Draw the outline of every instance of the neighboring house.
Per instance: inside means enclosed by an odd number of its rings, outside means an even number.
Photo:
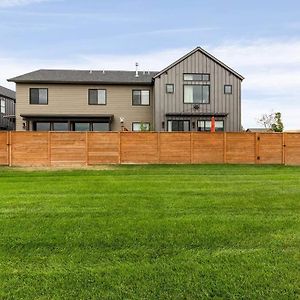
[[[273,131],[272,129],[264,128],[249,128],[245,131],[248,132],[252,132],[256,133],[254,132],[260,133],[273,132]]]
[[[16,96],[15,92],[11,90],[4,87],[0,86],[0,130],[14,130],[15,126],[15,102]]]
[[[241,131],[241,84],[243,77],[207,52],[198,47],[160,72],[108,71],[49,70],[40,70],[16,77],[9,80],[16,83],[17,98],[16,117],[17,130],[22,130],[87,131],[151,130],[162,131],[210,131],[211,117],[215,117],[217,131]]]

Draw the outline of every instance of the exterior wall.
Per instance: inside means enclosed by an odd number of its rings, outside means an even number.
[[[115,116],[112,124],[112,131],[118,131],[121,129],[120,120],[120,116],[125,118],[124,126],[130,131],[132,128],[132,122],[149,122],[153,127],[153,87],[151,86],[99,85],[45,84],[22,84],[18,83],[16,86],[17,103],[16,108],[16,130],[20,131],[24,130],[23,125],[23,118],[19,115],[26,114],[32,114],[45,115],[49,114],[68,115],[73,115],[77,114],[84,115],[111,114]],[[29,104],[29,88],[48,88],[48,105],[35,105]],[[107,89],[107,105],[88,105],[88,89]],[[143,89],[150,90],[150,106],[132,106],[132,89]]]
[[[7,116],[13,116],[15,113],[15,104],[14,100],[11,99],[0,95],[0,103],[2,99],[3,100],[5,101],[5,107],[6,109],[4,114],[0,112],[0,130],[14,130],[15,126],[15,123],[13,118],[7,118]]]
[[[236,132],[241,130],[241,80],[208,57],[198,51],[170,69],[159,77],[155,79],[155,130],[160,131],[167,130],[167,120],[181,119],[185,120],[189,119],[197,125],[197,121],[200,117],[185,118],[187,117],[167,118],[165,113],[182,113],[180,112],[197,113],[203,112],[210,113],[228,113],[228,115],[224,120],[225,131],[234,131]],[[183,80],[183,73],[210,73],[210,104],[199,104],[200,108],[197,110],[194,109],[194,104],[184,104],[183,93],[183,84],[192,84]],[[166,94],[166,84],[175,84],[175,90],[174,94]],[[233,94],[224,94],[224,84],[232,85],[233,90]],[[165,128],[161,128],[163,120],[165,123]],[[194,83],[204,84],[209,82],[195,82]],[[198,130],[195,128],[193,129],[191,125],[191,130]],[[211,119],[208,116],[207,120]]]

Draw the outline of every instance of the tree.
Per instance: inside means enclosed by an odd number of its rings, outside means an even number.
[[[258,123],[264,126],[264,128],[271,130],[275,132],[282,132],[284,127],[281,118],[281,113],[279,112],[273,113],[273,112],[269,114],[263,114],[259,120],[258,118]]]

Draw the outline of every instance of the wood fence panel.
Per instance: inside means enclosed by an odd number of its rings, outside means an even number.
[[[187,163],[191,163],[191,133],[176,133],[159,133],[160,152],[159,157],[160,155],[160,163],[180,163],[182,164]]]
[[[192,158],[193,156],[192,162],[196,164],[207,163],[224,163],[224,133],[192,133],[192,145],[193,153]]]
[[[255,133],[226,133],[226,153],[227,163],[238,164],[254,164],[256,161],[256,137]]]
[[[294,133],[284,133],[285,139],[284,137],[286,147],[285,148],[285,163],[289,165],[300,165],[300,134]]]
[[[119,133],[115,132],[102,133],[98,132],[88,132],[88,139],[87,143],[88,147],[88,155],[87,160],[88,158],[87,164],[91,165],[111,163],[114,164],[119,163]]]
[[[8,132],[0,132],[0,165],[7,165],[9,164],[8,157],[8,148],[7,144]]]
[[[86,133],[80,132],[53,132],[50,134],[51,138],[51,145],[50,149],[51,161],[51,165],[56,166],[60,166],[85,165],[87,164]]]
[[[11,132],[11,166],[48,166],[49,162],[48,161],[48,132]]]
[[[258,154],[260,158],[259,161],[260,164],[281,164],[282,162],[283,149],[282,140],[282,134],[259,133],[259,141],[257,141],[257,142],[259,146],[259,154]]]
[[[121,163],[158,163],[158,139],[157,137],[158,133],[152,132],[122,132],[120,136],[121,136],[121,153],[120,151],[121,159]]]

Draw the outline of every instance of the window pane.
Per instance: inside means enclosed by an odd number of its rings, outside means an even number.
[[[210,81],[210,75],[208,74],[203,74],[202,76],[202,80],[205,81]]]
[[[200,102],[205,103],[209,103],[209,101],[210,95],[209,97],[210,91],[210,87],[208,86],[203,86],[203,92],[202,101]]]
[[[188,81],[192,81],[193,79],[193,75],[191,74],[184,74],[184,80]]]
[[[203,87],[200,85],[196,85],[198,86],[193,86],[193,103],[202,103],[203,101],[202,102],[203,96]]]
[[[38,104],[39,102],[39,90],[34,88],[30,89],[30,103],[33,104]]]
[[[106,90],[98,90],[98,103],[96,104],[104,104],[105,106],[106,102]]]
[[[177,120],[171,120],[173,121],[168,121],[168,131],[189,131],[190,129],[190,123],[189,121]]]
[[[6,109],[5,100],[1,100],[1,103],[0,112],[4,114],[6,113]]]
[[[184,103],[193,103],[193,86],[185,85],[184,88]]]
[[[133,123],[133,131],[141,131],[141,123]]]
[[[148,123],[139,123],[135,122],[134,124],[133,122],[132,129],[134,131],[149,131],[150,129],[150,124]]]
[[[167,84],[166,87],[166,92],[169,93],[174,93],[174,85],[172,84]]]
[[[168,132],[171,132],[172,130],[172,121],[168,121]]]
[[[88,123],[75,123],[75,131],[89,131],[90,129],[90,124]]]
[[[150,101],[150,92],[148,91],[141,91],[141,104],[144,105],[149,105]]]
[[[53,130],[56,131],[69,131],[69,128],[68,123],[53,123]]]
[[[222,121],[216,121],[215,123],[215,127],[216,131],[224,131],[224,122]]]
[[[133,100],[132,98],[133,102],[133,105],[140,105],[141,103],[141,91],[134,90],[133,93]]]
[[[36,122],[36,131],[50,131],[50,122]]]
[[[39,104],[47,104],[48,100],[48,90],[46,89],[39,89]]]
[[[201,74],[194,74],[193,76],[193,80],[198,81],[202,81],[203,79],[203,75]]]
[[[188,121],[184,121],[183,123],[184,127],[183,125],[183,131],[188,131],[191,129],[189,128],[190,122]]]
[[[211,129],[211,121],[205,121],[205,131],[210,131]]]
[[[109,123],[93,123],[93,131],[109,131]]]
[[[232,85],[225,85],[225,94],[232,94]]]
[[[89,92],[89,104],[94,105],[98,104],[98,95],[97,90],[93,89],[90,89]]]

